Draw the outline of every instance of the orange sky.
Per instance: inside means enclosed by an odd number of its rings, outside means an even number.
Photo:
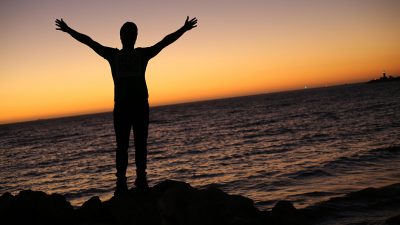
[[[297,0],[201,1],[124,1],[90,0],[85,1],[37,0],[3,0],[0,4],[1,49],[0,54],[0,123],[112,110],[113,102],[113,84],[108,63],[85,46],[77,42],[66,34],[55,30],[54,22],[55,18],[63,18],[73,28],[90,36],[103,45],[120,48],[119,29],[125,21],[134,21],[139,27],[137,46],[151,46],[180,27],[187,15],[199,18],[198,28],[187,33],[149,62],[147,76],[151,105],[156,105],[302,88],[306,85],[312,87],[364,81],[378,77],[384,69],[390,74],[400,75],[400,1],[394,0]]]

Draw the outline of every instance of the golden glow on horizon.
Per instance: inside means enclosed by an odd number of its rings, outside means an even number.
[[[113,84],[108,63],[85,46],[75,41],[68,35],[54,30],[54,19],[62,17],[75,29],[90,36],[101,44],[112,47],[120,47],[118,32],[120,25],[127,20],[135,21],[139,28],[138,46],[150,46],[181,26],[187,14],[199,18],[199,26],[185,35],[149,62],[147,74],[151,105],[157,105],[302,88],[306,85],[312,87],[364,81],[378,77],[384,69],[389,74],[400,75],[400,45],[398,41],[400,34],[400,16],[397,11],[400,7],[400,1],[385,0],[373,2],[356,0],[342,1],[252,1],[244,3],[225,1],[205,1],[194,3],[175,1],[169,2],[170,11],[162,10],[167,4],[161,1],[144,3],[135,7],[129,2],[114,4],[104,1],[96,1],[95,6],[89,2],[72,1],[67,4],[61,1],[39,0],[40,1],[2,2],[0,23],[2,30],[0,60],[0,94],[1,100],[0,123],[111,110],[113,105]],[[157,15],[157,19],[147,13],[151,8]]]

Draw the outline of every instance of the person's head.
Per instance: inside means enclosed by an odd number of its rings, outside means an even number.
[[[125,23],[124,23],[120,30],[120,37],[123,48],[133,48],[135,44],[137,38],[138,30],[136,24],[132,22],[127,22]]]

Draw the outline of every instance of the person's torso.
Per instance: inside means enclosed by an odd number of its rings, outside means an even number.
[[[145,74],[148,61],[143,55],[142,49],[126,50],[128,51],[120,50],[116,49],[114,54],[109,60],[112,72],[114,83],[114,99],[116,103],[119,102],[121,103],[133,101],[139,99],[148,99],[148,92],[146,83],[145,78]]]

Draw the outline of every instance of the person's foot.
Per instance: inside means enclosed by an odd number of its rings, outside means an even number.
[[[128,194],[128,189],[126,181],[126,178],[117,178],[116,187],[114,194],[114,196],[118,196],[125,195],[127,192]]]
[[[142,173],[137,174],[137,175],[136,179],[134,183],[137,188],[143,190],[148,190],[149,188],[146,176],[146,172]]]

